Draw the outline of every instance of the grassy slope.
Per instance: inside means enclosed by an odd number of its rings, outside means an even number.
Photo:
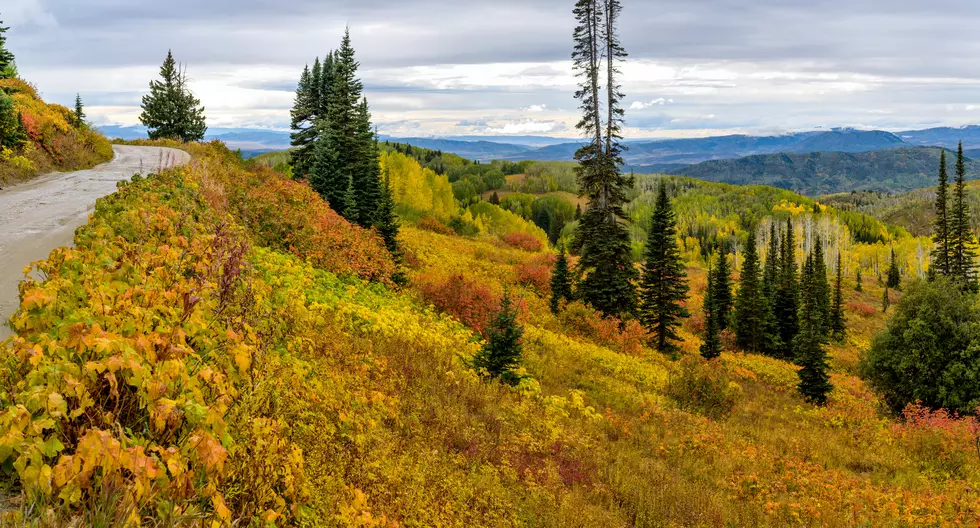
[[[72,112],[63,106],[45,103],[38,95],[34,87],[19,79],[0,80],[0,88],[8,91],[14,100],[15,110],[21,113],[30,140],[23,146],[0,153],[0,185],[24,180],[51,171],[68,171],[88,168],[111,159],[113,154],[110,143],[100,134],[84,125],[77,127],[72,125]]]
[[[760,356],[726,353],[716,365],[698,367],[732,383],[727,389],[741,395],[729,416],[711,418],[684,409],[692,402],[668,391],[671,381],[686,375],[678,364],[642,346],[639,334],[614,331],[577,306],[558,319],[547,310],[542,285],[530,286],[522,272],[547,256],[510,248],[493,239],[463,239],[408,227],[401,232],[413,287],[401,292],[339,276],[285,253],[255,245],[238,215],[267,195],[247,188],[277,177],[267,170],[246,177],[229,157],[210,161],[133,184],[99,205],[92,225],[79,235],[77,249],[59,251],[43,264],[49,280],[28,285],[18,322],[21,335],[5,346],[1,422],[9,424],[23,404],[30,424],[53,423],[27,439],[61,438],[61,446],[39,447],[0,435],[0,447],[36,454],[38,463],[10,472],[10,482],[30,486],[34,498],[23,507],[92,522],[134,504],[139,514],[187,522],[265,517],[283,524],[338,526],[831,526],[854,525],[895,526],[975,523],[980,466],[973,458],[953,477],[937,470],[936,451],[909,440],[892,419],[879,415],[874,397],[852,373],[858,351],[885,322],[879,311],[858,309],[880,298],[881,288],[867,279],[864,295],[847,288],[852,335],[846,345],[833,347],[836,389],[827,408],[807,406],[795,393],[795,367]],[[521,300],[528,381],[516,390],[480,381],[463,363],[480,345],[474,333],[425,305],[422,288],[459,274],[497,294],[508,286]],[[79,403],[56,396],[80,389],[50,372],[79,372],[83,392],[93,396],[89,414],[143,469],[115,469],[77,447],[78,421],[65,419]],[[68,454],[104,470],[75,480],[58,477]],[[140,395],[123,414],[107,380],[108,372]],[[696,355],[699,318],[691,318],[682,330],[682,355]],[[691,310],[698,313],[705,281],[702,269],[691,268]],[[44,497],[78,489],[80,494],[69,510]],[[145,347],[178,335],[178,349]],[[153,314],[155,330],[144,329],[147,319],[128,314]],[[44,481],[43,465],[56,468],[54,480]],[[240,264],[235,247],[246,247],[244,267]],[[96,490],[119,490],[113,499]],[[969,453],[969,444],[948,447]],[[110,334],[88,341],[99,329]]]

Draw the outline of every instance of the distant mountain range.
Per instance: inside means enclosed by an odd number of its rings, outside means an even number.
[[[834,152],[784,153],[751,156],[732,160],[711,160],[669,172],[673,174],[683,175],[705,180],[742,185],[754,184],[775,186],[810,196],[857,191],[870,191],[887,193],[904,192],[935,185],[941,149],[937,147],[906,147],[854,153]],[[980,162],[967,160],[967,174],[969,179],[975,179],[980,171]]]
[[[946,127],[893,133],[876,130],[837,129],[794,133],[774,136],[731,135],[700,138],[653,140],[645,139],[628,140],[624,159],[628,169],[640,172],[663,172],[693,176],[707,180],[742,184],[751,183],[774,185],[810,195],[858,190],[899,192],[931,185],[938,162],[938,149],[921,147],[943,147],[953,149],[962,139],[968,157],[980,157],[980,125],[957,128]],[[484,161],[498,159],[511,160],[571,161],[582,142],[543,136],[457,136],[437,138],[415,137],[401,138],[383,135],[380,140],[406,143],[419,147],[453,153],[469,159]],[[210,128],[205,139],[218,139],[249,156],[289,148],[289,132],[269,129]],[[105,135],[127,139],[146,137],[145,127],[101,126]]]

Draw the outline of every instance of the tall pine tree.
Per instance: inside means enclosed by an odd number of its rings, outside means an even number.
[[[8,49],[6,44],[7,38],[5,34],[10,28],[4,27],[1,19],[0,21],[0,79],[16,78],[18,74],[13,53]]]
[[[817,235],[813,252],[813,268],[812,287],[814,288],[817,302],[817,309],[824,318],[825,323],[824,328],[829,332],[831,317],[831,293],[822,239]]]
[[[566,252],[563,245],[559,247],[559,254],[557,258],[552,272],[551,283],[551,294],[550,303],[551,311],[556,314],[559,312],[563,302],[571,301],[572,297],[572,289],[570,272]]]
[[[831,334],[836,341],[841,342],[846,338],[846,322],[844,310],[843,289],[842,291],[843,274],[842,255],[838,253],[836,264],[836,279],[834,287],[833,299],[831,307],[831,313],[830,326]]]
[[[84,106],[80,94],[76,94],[75,106],[73,118],[74,118],[76,128],[77,127],[81,127],[85,122],[86,115],[84,111]]]
[[[886,287],[894,289],[900,289],[901,281],[900,269],[897,262],[896,251],[892,247],[891,251],[890,264],[887,274]]]
[[[704,299],[705,327],[705,335],[704,340],[700,348],[701,355],[706,359],[713,359],[719,357],[721,352],[720,328],[718,318],[717,304],[714,294],[714,284],[713,271],[709,265],[707,276],[707,287]]]
[[[367,99],[363,99],[357,109],[356,120],[357,134],[359,151],[352,176],[352,186],[354,203],[356,208],[356,216],[352,219],[362,227],[369,228],[375,225],[381,193],[379,153],[375,134],[372,128]]]
[[[855,291],[859,292],[863,292],[863,280],[862,275],[861,266],[859,265],[856,270],[856,274],[855,278],[856,282]]]
[[[646,249],[646,258],[641,281],[640,304],[639,319],[654,336],[656,348],[661,352],[673,352],[676,348],[673,342],[679,339],[676,329],[681,323],[681,319],[688,316],[688,311],[680,304],[687,298],[688,288],[676,238],[676,220],[667,193],[665,185],[661,185],[649,231]]]
[[[971,224],[969,205],[967,201],[965,186],[966,168],[962,142],[960,142],[958,147],[955,184],[953,200],[953,207],[950,224],[951,274],[966,288],[972,290],[976,288],[976,279],[975,272],[977,256],[973,248],[974,240]]]
[[[774,222],[770,227],[769,239],[763,276],[763,287],[764,293],[771,303],[774,301],[778,285],[781,255],[780,251],[778,231]]]
[[[356,201],[360,186],[365,183],[365,153],[369,150],[365,143],[367,136],[364,131],[365,113],[361,106],[363,85],[357,76],[358,65],[348,29],[345,33],[340,47],[334,55],[332,73],[321,76],[321,92],[329,88],[329,93],[321,96],[321,101],[325,101],[325,115],[319,120],[313,167],[310,176],[311,186],[321,194],[334,210],[349,220],[356,222],[360,220],[359,210]],[[326,87],[322,83],[324,77],[332,78],[330,86]]]
[[[394,210],[396,205],[389,175],[386,170],[385,178],[379,203],[377,210],[377,218],[376,227],[384,242],[387,249],[397,263],[400,263],[402,254],[398,241],[398,236],[400,229],[400,222]]]
[[[573,35],[575,44],[572,56],[574,67],[581,82],[575,96],[580,102],[582,118],[577,127],[588,140],[575,154],[577,179],[584,196],[588,198],[588,205],[579,222],[575,244],[580,253],[579,264],[583,277],[579,287],[579,297],[607,316],[633,312],[636,305],[636,292],[633,283],[637,276],[633,263],[630,236],[623,222],[623,206],[627,200],[627,192],[633,185],[633,180],[622,173],[620,133],[623,112],[620,106],[621,96],[618,83],[618,63],[626,56],[615,34],[620,5],[614,0],[578,0],[574,12],[577,23]],[[603,122],[603,86],[605,90],[606,118]],[[607,65],[603,69],[603,57]]]
[[[779,341],[781,345],[777,355],[783,359],[789,360],[793,359],[792,344],[799,330],[798,316],[799,312],[799,286],[797,276],[796,251],[795,238],[792,219],[788,219],[786,233],[782,238],[780,251],[781,257],[779,274],[773,309],[778,328]]]
[[[735,301],[735,306],[732,321],[738,347],[746,351],[756,353],[771,353],[776,345],[770,303],[763,291],[761,272],[755,237],[750,229],[744,252],[739,286]]]
[[[939,179],[936,195],[935,210],[936,216],[933,233],[934,249],[932,255],[932,267],[935,272],[944,276],[950,276],[952,267],[951,263],[950,238],[950,221],[948,207],[949,203],[948,190],[948,180],[946,156],[946,151],[942,148],[940,158]]]
[[[160,69],[161,80],[150,81],[150,93],[142,97],[142,112],[140,122],[147,127],[149,139],[174,139],[187,142],[203,140],[207,128],[204,109],[187,85],[186,71],[175,60],[170,51]]]
[[[717,314],[717,320],[720,330],[724,330],[728,328],[732,309],[734,305],[734,298],[732,290],[731,277],[731,268],[729,264],[727,249],[723,246],[719,252],[718,262],[716,270],[714,274],[714,287],[713,298]]]
[[[301,75],[297,88],[293,107],[291,111],[291,125],[290,144],[292,148],[290,152],[290,159],[294,175],[301,178],[306,178],[310,171],[313,160],[313,148],[317,134],[316,121],[318,116],[316,110],[317,102],[317,92],[310,69],[306,65]],[[316,67],[319,67],[319,58],[316,58]]]
[[[818,289],[814,283],[817,273],[814,257],[812,253],[807,260],[803,275],[802,300],[799,319],[800,329],[793,342],[796,363],[802,368],[799,372],[799,391],[809,402],[821,405],[826,403],[828,394],[833,388],[829,380],[827,356],[825,348],[826,340],[825,319],[821,311]]]

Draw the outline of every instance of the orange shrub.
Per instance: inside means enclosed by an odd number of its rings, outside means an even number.
[[[471,280],[460,274],[452,276],[443,282],[421,281],[419,289],[423,298],[438,309],[453,316],[466,325],[476,330],[482,334],[500,305],[500,298],[492,293],[487,286]]]
[[[321,268],[340,275],[356,275],[367,280],[388,282],[396,267],[378,234],[352,225],[332,210],[322,198],[306,184],[284,179],[268,169],[261,169],[266,181],[247,190],[245,203],[240,204],[240,215],[259,244],[281,250],[287,250]]]
[[[420,219],[417,225],[417,227],[440,234],[447,235],[454,235],[455,233],[453,230],[444,224],[435,217],[426,213]]]
[[[545,296],[550,294],[551,288],[551,277],[552,271],[556,257],[551,254],[544,254],[532,258],[526,261],[515,265],[514,269],[517,276],[517,280],[519,284],[535,289],[540,295]]]
[[[590,339],[601,345],[610,347],[625,353],[636,354],[641,352],[643,344],[649,336],[648,332],[635,320],[623,322],[617,318],[609,317],[604,317],[598,312],[580,302],[574,302],[567,305],[566,309],[559,315],[563,328],[569,333]]]
[[[538,238],[530,234],[519,232],[514,232],[502,236],[501,239],[505,244],[515,248],[531,252],[539,252],[542,248],[542,241]]]
[[[965,478],[968,469],[969,460],[980,448],[980,422],[973,416],[961,417],[944,409],[932,410],[918,404],[910,404],[903,411],[904,423],[893,426],[895,434],[918,462],[922,470],[940,478]]]

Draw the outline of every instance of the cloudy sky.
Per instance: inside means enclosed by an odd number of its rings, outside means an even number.
[[[89,106],[89,117],[100,124],[137,124],[140,97],[170,47],[188,67],[195,91],[206,105],[210,127],[285,128],[297,77],[305,63],[335,47],[349,23],[375,120],[382,132],[397,136],[525,134],[575,136],[576,106],[570,61],[573,0],[166,0],[3,0],[0,9],[22,76],[36,83],[47,99],[69,105],[79,91]],[[631,56],[623,71],[629,137],[691,137],[734,132],[769,133],[846,126],[894,130],[980,123],[980,2],[973,0],[624,0],[622,39]]]

